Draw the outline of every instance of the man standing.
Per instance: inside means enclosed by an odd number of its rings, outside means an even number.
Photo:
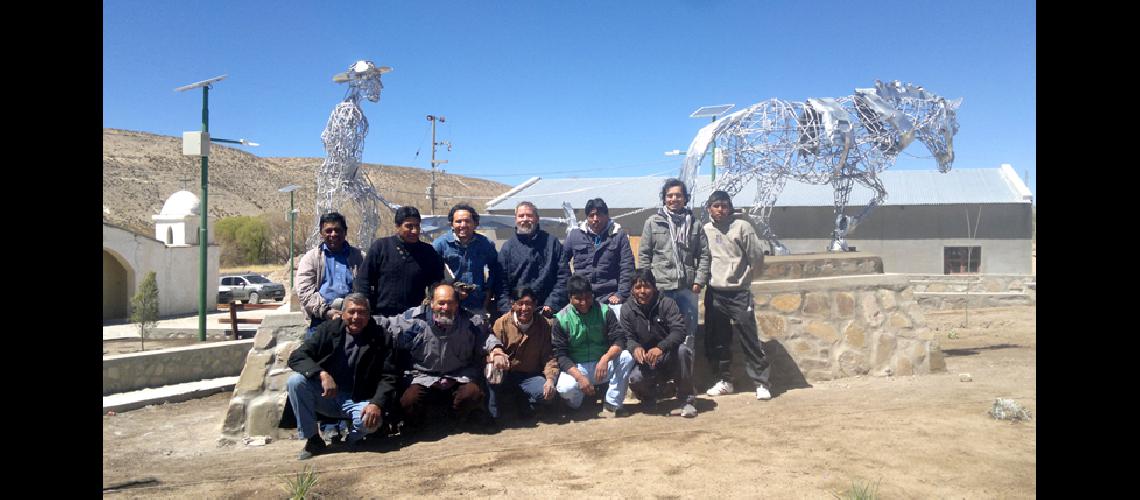
[[[522,201],[515,208],[516,226],[516,235],[504,243],[498,255],[504,278],[500,283],[498,309],[501,314],[506,314],[510,310],[509,290],[524,286],[530,287],[535,293],[535,298],[543,315],[548,317],[564,303],[563,293],[569,274],[568,260],[564,258],[563,247],[556,238],[539,227],[539,219],[535,205],[528,201]]]
[[[519,410],[527,420],[534,419],[538,404],[553,399],[555,392],[555,382],[559,374],[558,363],[553,354],[551,335],[551,325],[543,319],[536,320],[536,302],[533,290],[527,287],[521,287],[511,292],[511,313],[500,317],[493,326],[492,332],[503,344],[509,360],[509,366],[500,383],[489,383],[489,410],[493,418],[499,418],[498,407],[504,396],[521,392],[526,398],[527,404]]]
[[[486,237],[475,232],[479,224],[479,215],[474,208],[466,204],[457,204],[450,209],[448,217],[452,232],[437,237],[433,243],[433,247],[440,256],[456,281],[471,284],[475,287],[460,304],[471,313],[485,315],[490,311],[491,292],[498,289],[498,283],[501,278],[501,267],[498,260],[498,254],[493,243]],[[486,280],[484,268],[488,274]]]
[[[396,235],[375,240],[370,247],[359,274],[354,283],[354,291],[366,294],[374,306],[374,315],[390,316],[400,314],[408,309],[422,304],[426,296],[426,290],[429,285],[443,279],[443,262],[432,246],[419,240],[421,215],[415,207],[404,206],[397,209],[395,213]]]
[[[758,339],[758,332],[754,314],[754,302],[750,289],[754,274],[762,272],[764,256],[760,241],[751,223],[734,217],[734,208],[730,197],[725,191],[713,191],[706,204],[712,221],[703,226],[707,246],[705,251],[712,259],[705,259],[712,265],[702,265],[697,278],[698,283],[708,283],[705,298],[706,332],[705,349],[711,366],[720,380],[706,392],[711,397],[735,392],[731,377],[731,337],[737,337],[744,353],[747,373],[756,385],[756,397],[760,400],[771,399],[769,382],[770,364]]]
[[[695,282],[701,254],[700,223],[686,206],[690,197],[685,184],[678,179],[670,178],[664,183],[661,194],[663,206],[646,220],[639,246],[638,267],[652,269],[658,288],[663,294],[676,302],[686,320],[687,334],[685,341],[690,347],[694,346],[698,320],[697,298],[702,285]]]
[[[320,232],[322,243],[304,254],[300,260],[296,273],[296,290],[303,310],[310,319],[310,326],[305,337],[310,336],[322,322],[339,318],[341,311],[332,306],[337,299],[342,299],[353,290],[354,278],[365,258],[359,249],[348,244],[345,239],[347,228],[346,219],[339,212],[331,212],[320,216]]]
[[[407,354],[411,365],[405,376],[406,389],[400,397],[400,404],[407,422],[414,425],[422,421],[428,403],[446,401],[455,415],[462,421],[473,411],[482,406],[484,394],[478,383],[487,356],[491,355],[495,366],[502,370],[508,368],[508,360],[498,339],[484,327],[481,316],[472,315],[460,309],[456,291],[451,284],[442,283],[434,285],[430,305],[414,307],[395,317],[381,319],[380,324],[394,336],[397,349]]]
[[[595,397],[595,385],[608,382],[608,389],[604,397],[603,415],[609,417],[623,417],[629,414],[623,407],[629,373],[634,363],[633,355],[624,350],[626,340],[614,314],[608,305],[595,302],[590,282],[579,274],[568,279],[567,287],[571,303],[555,315],[552,327],[552,345],[561,373],[556,384],[556,390],[572,409],[578,409],[582,404],[584,396]]]
[[[568,234],[564,246],[564,253],[572,260],[574,273],[586,277],[590,282],[598,300],[612,307],[616,315],[620,315],[621,305],[629,298],[631,285],[630,281],[635,268],[634,259],[627,234],[619,225],[611,220],[608,214],[608,207],[603,199],[598,198],[587,201],[585,208],[586,220]]]
[[[693,350],[685,344],[686,326],[678,307],[674,301],[658,292],[654,276],[650,270],[643,268],[636,271],[633,278],[633,302],[621,310],[619,323],[627,336],[627,348],[632,354],[636,362],[629,377],[629,387],[642,402],[655,409],[662,384],[670,379],[674,381],[678,406],[672,413],[689,419],[697,416],[692,378],[693,364]]]
[[[361,293],[350,293],[344,299],[344,311],[339,317],[322,323],[310,337],[290,355],[288,366],[296,372],[287,381],[288,397],[292,403],[300,437],[307,441],[299,456],[300,461],[325,451],[326,445],[317,430],[317,413],[334,418],[352,418],[352,429],[347,437],[350,444],[379,429],[384,411],[394,408],[398,373],[391,339],[370,316],[367,298]]]

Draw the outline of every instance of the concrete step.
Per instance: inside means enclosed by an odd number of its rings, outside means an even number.
[[[178,384],[114,394],[103,397],[103,406],[102,411],[104,415],[109,411],[124,412],[144,407],[150,405],[179,402],[208,396],[222,391],[232,391],[240,376],[230,376]]]

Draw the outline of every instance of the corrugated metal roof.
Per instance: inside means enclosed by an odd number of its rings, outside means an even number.
[[[955,170],[946,173],[924,170],[900,170],[883,172],[879,176],[889,195],[883,205],[926,205],[976,203],[1030,203],[1033,197],[1011,167]],[[603,198],[611,208],[639,208],[660,205],[660,189],[666,177],[617,177],[613,178],[576,178],[542,179],[487,209],[511,209],[520,201],[529,200],[541,209],[560,209],[564,200],[581,209],[590,198]],[[830,185],[810,185],[788,180],[776,203],[777,207],[808,206],[833,206],[833,191]],[[849,206],[862,206],[873,198],[873,190],[858,184],[853,187],[849,200]],[[732,199],[737,207],[751,206],[755,197],[755,183],[750,183]],[[697,201],[703,200],[710,192],[708,175],[703,175],[698,181],[695,195]]]

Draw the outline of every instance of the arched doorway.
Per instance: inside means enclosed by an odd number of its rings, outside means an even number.
[[[105,249],[102,253],[103,263],[103,288],[102,292],[103,302],[103,321],[129,318],[129,292],[128,287],[130,276],[130,272],[119,259]]]

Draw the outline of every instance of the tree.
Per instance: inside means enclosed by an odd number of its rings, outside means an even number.
[[[158,321],[158,304],[159,292],[157,286],[156,274],[153,270],[146,274],[135,295],[131,300],[131,321],[139,324],[140,332],[140,351],[145,348],[145,329],[147,325],[153,326]]]

